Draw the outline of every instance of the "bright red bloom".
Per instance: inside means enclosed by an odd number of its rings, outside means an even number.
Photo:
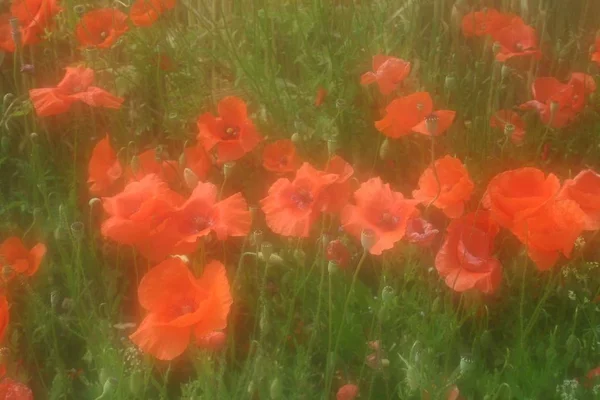
[[[426,247],[430,246],[435,238],[439,234],[439,230],[435,229],[432,224],[420,217],[414,217],[416,218],[411,218],[408,222],[406,230],[406,238],[408,242],[418,245],[422,247]]]
[[[516,112],[509,110],[500,110],[490,118],[490,127],[501,129],[506,134],[510,134],[511,141],[515,144],[522,144],[525,134],[525,123]]]
[[[0,343],[3,342],[6,335],[6,331],[10,320],[9,307],[7,299],[5,295],[0,295]]]
[[[353,400],[357,397],[359,392],[359,388],[357,385],[353,384],[346,384],[339,388],[339,389],[336,395],[336,400]]]
[[[446,132],[452,124],[454,120],[456,112],[451,110],[437,110],[428,115],[418,124],[412,128],[413,132],[422,134],[428,136],[439,136]]]
[[[578,115],[584,108],[586,103],[586,99],[589,94],[595,92],[596,86],[594,79],[590,76],[582,73],[573,73],[570,80],[565,84],[552,77],[547,77],[537,78],[532,85],[532,92],[534,99],[521,105],[520,108],[525,110],[532,109],[537,110],[543,123],[551,126],[555,128],[561,128],[573,122]]]
[[[558,197],[564,199],[569,199],[577,203],[581,209],[585,214],[585,222],[584,229],[592,231],[600,229],[600,174],[590,169],[582,171],[573,179],[566,180],[563,185]]]
[[[53,17],[62,10],[58,5],[56,0],[13,0],[11,7],[11,14],[18,19],[20,24],[22,36],[22,43],[26,45],[31,44],[35,44],[41,41],[41,37],[46,29],[50,28]]]
[[[404,60],[398,58],[382,55],[377,55],[373,57],[372,66],[374,72],[367,72],[361,76],[361,85],[369,85],[376,82],[382,95],[387,95],[393,92],[403,80],[407,78],[410,73],[411,68],[411,64]]]
[[[486,193],[482,201],[485,208],[490,210],[494,219],[503,227],[510,229],[518,222],[534,214],[547,203],[555,198],[560,188],[560,181],[555,175],[550,174],[546,177],[543,171],[533,168],[527,167],[514,170],[506,171],[497,175],[489,182]]]
[[[186,167],[191,169],[196,175],[200,180],[205,180],[209,173],[212,166],[212,163],[210,158],[203,146],[199,143],[191,147],[187,147],[184,151],[186,163]]]
[[[279,173],[294,172],[299,166],[301,161],[297,155],[294,143],[288,139],[279,140],[265,146],[263,153],[263,167],[269,171]]]
[[[586,221],[586,216],[576,203],[571,200],[560,199],[549,202],[539,209],[532,215],[515,223],[511,230],[527,248],[529,256],[536,264],[539,270],[549,270],[558,260],[561,253],[568,258],[574,246],[576,239],[583,231]]]
[[[514,57],[531,55],[538,59],[541,58],[541,52],[538,47],[537,33],[534,28],[526,24],[519,18],[513,18],[508,25],[492,33],[492,37],[500,44],[500,50],[496,55],[496,60],[502,62]]]
[[[484,211],[471,213],[452,221],[447,229],[447,236],[435,259],[435,265],[441,277],[443,277],[447,286],[458,292],[474,289],[486,294],[493,293],[500,284],[502,277],[502,269],[498,260],[492,256],[494,239],[500,229],[492,219],[489,212]]]
[[[393,100],[385,109],[386,113],[385,117],[381,120],[375,122],[375,128],[390,138],[398,138],[410,134],[415,126],[425,120],[425,117],[433,112],[433,100],[428,92],[419,92]]]
[[[88,183],[90,193],[94,195],[106,195],[112,186],[122,175],[123,170],[116,153],[111,146],[109,137],[108,135],[96,144],[93,150],[88,166]]]
[[[91,11],[82,16],[75,29],[75,34],[78,41],[82,47],[87,47],[110,48],[124,33],[128,31],[129,27],[127,23],[127,15],[116,9],[105,8]]]
[[[0,382],[0,399],[9,400],[33,400],[33,394],[30,388],[24,384],[7,377],[4,377]]]
[[[347,265],[350,259],[350,253],[348,249],[345,244],[341,241],[336,239],[329,242],[326,249],[326,257],[328,261],[332,261],[340,267],[343,268]]]
[[[230,96],[223,99],[219,102],[218,107],[219,117],[215,117],[210,113],[206,113],[200,116],[197,123],[199,131],[198,135],[198,139],[204,146],[207,151],[216,147],[219,163],[237,160],[253,149],[262,139],[258,133],[252,121],[248,118],[246,105],[244,101],[236,97]]]
[[[102,224],[101,229],[102,235],[124,245],[138,245],[147,240],[149,235],[168,217],[172,214],[177,206],[184,202],[177,193],[170,190],[167,184],[154,174],[150,174],[137,181],[133,181],[128,184],[123,191],[115,196],[103,198],[104,211],[110,216]]]
[[[8,237],[0,246],[0,265],[2,265],[10,267],[11,271],[28,276],[32,276],[37,272],[46,252],[46,246],[42,243],[37,243],[30,251],[26,248],[20,238],[16,237]]]
[[[215,331],[224,329],[227,325],[227,318],[232,302],[229,284],[224,266],[219,261],[211,261],[205,267],[201,278],[196,278],[179,258],[169,258],[151,269],[142,279],[138,288],[138,296],[140,304],[148,313],[136,331],[129,337],[142,351],[162,360],[171,360],[182,354],[189,345],[192,335],[198,340]]]
[[[336,179],[329,186],[325,187],[321,195],[321,209],[323,212],[334,213],[339,213],[348,203],[352,191],[352,187],[350,179],[354,173],[352,166],[339,156],[335,155],[329,161],[325,170],[326,174],[336,175]]]
[[[344,208],[341,218],[344,229],[355,237],[360,238],[363,230],[373,231],[375,242],[370,250],[370,254],[379,255],[384,251],[393,248],[395,244],[404,237],[409,219],[418,215],[418,211],[415,206],[418,201],[405,199],[401,193],[392,191],[389,184],[383,184],[380,178],[376,177],[364,182],[354,194],[356,205],[349,205]]]
[[[115,109],[119,109],[123,103],[124,99],[117,97],[98,87],[92,86],[94,79],[94,70],[82,67],[67,67],[65,76],[57,86],[53,88],[30,89],[29,93],[37,114],[40,117],[55,115],[67,112],[75,102],[82,102],[93,107],[102,107]]]
[[[419,180],[419,188],[413,191],[413,198],[423,204],[432,204],[443,211],[450,218],[455,218],[459,217],[463,214],[465,204],[469,199],[474,189],[474,185],[465,167],[459,159],[450,156],[446,156],[435,161],[435,170],[431,166],[424,171]]]
[[[269,189],[267,197],[261,200],[261,205],[266,217],[266,223],[272,231],[283,236],[302,237],[308,237],[312,225],[318,216],[321,205],[320,201],[323,190],[338,179],[337,175],[325,173],[317,170],[308,163],[304,163],[298,170],[293,182],[286,178],[279,178]]]
[[[161,160],[157,159],[156,149],[150,149],[145,151],[137,156],[137,164],[135,173],[131,168],[127,171],[128,179],[131,180],[140,180],[144,177],[150,174],[155,174],[167,182],[176,182],[179,177],[179,166],[177,161],[171,160]]]
[[[485,9],[487,10],[468,13],[468,14],[463,17],[461,27],[463,35],[468,38],[471,37],[478,36],[492,35],[501,29],[509,25],[513,18],[518,18],[511,14],[502,13],[492,8]]]
[[[214,331],[206,335],[198,338],[197,338],[196,342],[198,347],[215,352],[220,351],[225,346],[227,337],[225,333],[221,331]]]
[[[591,56],[591,60],[600,66],[600,37],[597,37],[595,43],[595,50],[592,54]]]
[[[176,4],[176,0],[136,0],[130,9],[130,18],[134,25],[139,26],[151,26],[160,16],[162,14],[169,10],[174,8]]]
[[[317,89],[317,93],[315,99],[315,106],[318,107],[322,105],[328,93],[326,89],[322,87],[320,87]]]

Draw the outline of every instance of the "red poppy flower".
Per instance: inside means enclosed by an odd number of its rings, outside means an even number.
[[[407,78],[410,73],[411,68],[411,64],[404,60],[398,58],[382,55],[377,55],[373,57],[372,65],[373,67],[373,72],[367,72],[361,76],[361,85],[369,85],[376,82],[382,95],[387,95],[392,93],[403,80]]]
[[[130,18],[134,25],[139,26],[151,26],[160,16],[162,14],[169,10],[174,8],[176,4],[176,0],[136,0],[130,9]]]
[[[344,208],[341,218],[344,229],[355,237],[360,238],[363,230],[369,230],[373,232],[374,238],[374,244],[369,250],[371,254],[378,255],[384,251],[393,248],[395,244],[404,237],[409,219],[418,215],[418,211],[415,206],[418,201],[405,199],[401,193],[392,191],[389,184],[383,184],[380,178],[376,177],[364,182],[354,194],[356,205],[349,205]]]
[[[71,107],[73,103],[82,102],[90,106],[119,109],[123,103],[124,99],[117,97],[98,87],[92,86],[94,79],[94,71],[88,68],[80,67],[67,67],[65,76],[57,86],[53,88],[30,89],[29,93],[35,109],[38,116],[48,116],[55,115],[67,112]]]
[[[12,34],[10,23],[11,15],[9,12],[4,14],[0,14],[0,50],[7,52],[15,52],[15,44],[13,39]]]
[[[272,231],[282,236],[303,237],[308,237],[312,225],[318,216],[321,206],[320,197],[325,187],[336,181],[339,176],[318,171],[308,163],[304,163],[298,170],[293,182],[286,178],[279,178],[269,189],[267,197],[261,200],[262,209],[266,216],[266,223]]]
[[[560,188],[560,181],[555,175],[550,174],[546,177],[543,171],[533,168],[527,167],[501,173],[495,176],[489,183],[483,201],[484,207],[490,210],[494,219],[503,227],[511,229],[515,223],[532,215],[547,203],[555,198]]]
[[[94,148],[88,166],[88,182],[90,194],[98,195],[106,195],[112,186],[122,175],[123,170],[116,153],[111,146],[108,134],[106,137],[98,142]]]
[[[353,384],[346,384],[344,385],[338,389],[338,391],[336,395],[336,400],[353,400],[357,397],[359,392],[359,388],[357,385]]]
[[[465,202],[469,200],[474,188],[474,185],[465,167],[459,159],[450,156],[446,156],[435,161],[435,170],[431,166],[424,171],[419,180],[419,188],[413,191],[413,198],[423,204],[431,203],[442,211],[450,218],[455,218],[459,217],[463,214]]]
[[[24,384],[7,377],[4,377],[0,382],[0,398],[7,400],[33,400],[33,395],[31,389]]]
[[[577,116],[585,107],[587,95],[594,92],[596,88],[595,82],[591,76],[581,73],[573,73],[571,79],[565,84],[552,77],[547,77],[537,78],[532,85],[532,92],[534,99],[521,105],[520,108],[525,110],[532,109],[537,110],[543,123],[551,126],[555,128],[561,128],[573,122]]]
[[[441,135],[447,131],[453,123],[455,116],[455,111],[449,110],[439,110],[433,112],[425,117],[421,122],[412,128],[413,132],[422,134],[428,136],[437,136]]]
[[[176,182],[179,177],[179,165],[177,161],[171,160],[163,160],[157,159],[156,149],[150,149],[145,151],[137,156],[137,163],[135,172],[130,168],[128,169],[127,174],[129,180],[140,180],[144,177],[150,174],[155,174],[167,182]]]
[[[406,238],[409,243],[415,244],[422,247],[426,247],[430,246],[435,238],[438,234],[439,230],[435,229],[432,224],[431,224],[422,218],[418,217],[414,217],[416,218],[411,218],[408,222],[406,230]]]
[[[168,217],[172,214],[177,206],[183,203],[183,199],[176,193],[170,190],[167,184],[160,179],[156,174],[150,174],[137,181],[133,181],[126,185],[123,191],[115,196],[103,198],[104,211],[110,216],[102,224],[101,229],[102,235],[124,245],[135,245],[140,244]]]
[[[320,87],[317,89],[317,93],[315,99],[315,106],[318,107],[322,105],[328,93],[326,89],[322,87]]]
[[[198,120],[198,128],[199,130],[198,139],[204,146],[207,151],[215,147],[218,155],[218,162],[222,163],[239,159],[246,153],[252,150],[262,139],[256,130],[254,125],[247,115],[247,110],[246,105],[241,99],[232,96],[226,97],[219,102],[218,107],[219,117],[215,117],[210,113],[206,113],[200,116]]]
[[[283,140],[279,140],[264,147],[263,154],[263,165],[266,170],[273,172],[280,173],[293,172],[300,166],[300,160],[296,153],[296,149],[293,142],[288,139]]]
[[[62,10],[58,5],[56,0],[13,0],[11,7],[12,16],[17,18],[21,27],[22,39],[22,43],[25,45],[38,43],[46,29],[50,28],[53,17]]]
[[[502,62],[514,57],[531,55],[537,59],[541,58],[541,52],[538,47],[537,33],[534,28],[526,24],[519,18],[512,18],[509,25],[492,33],[492,38],[500,44],[500,49],[496,56],[496,60]]]
[[[585,220],[584,229],[592,231],[600,229],[600,174],[590,169],[582,171],[573,179],[566,180],[563,185],[558,197],[564,199],[569,199],[577,203],[586,216]]]
[[[332,261],[340,267],[343,268],[347,265],[350,259],[350,253],[347,247],[342,241],[338,240],[333,240],[328,243],[326,250],[326,257],[328,261]]]
[[[415,126],[424,121],[425,117],[433,112],[433,100],[428,92],[419,92],[393,100],[385,109],[386,114],[383,119],[375,122],[375,128],[390,138],[397,138],[410,134]]]
[[[352,191],[352,187],[350,179],[354,173],[352,166],[339,156],[335,155],[329,161],[325,170],[326,174],[336,175],[336,179],[329,185],[325,187],[320,197],[321,210],[324,212],[333,213],[339,213],[348,203]]]
[[[463,35],[468,38],[476,36],[478,37],[488,35],[492,35],[501,29],[510,24],[512,19],[517,17],[515,15],[502,13],[493,8],[489,8],[483,11],[472,12],[465,15],[462,20],[461,27]]]
[[[46,246],[42,243],[37,243],[30,251],[26,248],[20,238],[16,237],[8,237],[0,246],[0,265],[4,265],[10,267],[14,272],[28,276],[32,276],[37,272],[46,252]]]
[[[210,158],[203,146],[199,143],[194,146],[187,147],[184,151],[186,163],[186,167],[191,169],[196,175],[200,180],[205,180],[209,173],[212,166],[212,163]]]
[[[138,288],[138,298],[141,305],[148,313],[136,331],[129,337],[142,351],[162,360],[171,360],[182,354],[189,345],[192,335],[198,340],[215,331],[224,329],[227,325],[227,318],[232,302],[229,284],[224,266],[219,261],[211,261],[205,267],[201,277],[196,278],[179,258],[169,258],[151,269],[142,279]]]
[[[549,202],[538,210],[532,215],[515,223],[511,230],[527,248],[529,256],[541,271],[550,269],[558,260],[561,253],[568,259],[577,238],[583,231],[586,221],[586,216],[575,201],[562,199]]]
[[[226,342],[226,336],[224,332],[220,331],[215,331],[201,337],[197,338],[196,342],[198,347],[215,352],[219,351],[225,346]]]
[[[435,263],[436,268],[448,287],[458,292],[474,289],[486,294],[493,293],[500,284],[502,277],[502,269],[499,261],[492,256],[494,239],[500,229],[491,218],[490,213],[485,211],[467,214],[463,217],[453,220],[448,227],[446,239],[436,256]]]
[[[128,30],[127,19],[127,15],[116,9],[105,8],[91,11],[82,16],[75,29],[76,38],[82,47],[88,47],[109,48]]]
[[[594,386],[592,385],[597,381],[600,376],[600,366],[596,367],[596,368],[589,370],[586,376],[585,386],[589,388]]]
[[[501,129],[506,135],[510,134],[511,141],[515,144],[522,144],[525,134],[525,123],[516,112],[509,110],[500,110],[490,118],[490,127]]]
[[[591,60],[600,66],[600,37],[598,37],[597,39],[596,37],[595,47],[595,51],[593,52],[591,56]]]
[[[7,299],[5,295],[0,295],[0,343],[3,342],[6,335],[6,331],[10,320],[9,307]]]

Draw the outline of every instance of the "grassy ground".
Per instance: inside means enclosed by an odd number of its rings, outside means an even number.
[[[467,399],[598,399],[598,390],[584,385],[586,372],[600,364],[600,309],[595,301],[600,292],[599,241],[594,236],[577,246],[571,258],[549,272],[538,272],[514,236],[503,232],[495,242],[505,275],[499,290],[492,296],[453,293],[440,279],[434,267],[435,252],[402,243],[379,257],[366,256],[353,289],[352,274],[361,257],[360,243],[351,240],[351,270],[329,272],[320,239],[321,232],[333,237],[340,222],[318,223],[311,238],[287,241],[271,233],[260,215],[254,220],[253,231],[262,231],[283,261],[268,266],[252,254],[252,238],[227,241],[225,246],[207,246],[205,255],[226,262],[234,301],[229,318],[226,347],[215,355],[192,347],[174,362],[157,361],[139,351],[127,337],[140,321],[136,290],[140,278],[151,265],[128,247],[108,242],[100,236],[101,207],[88,205],[87,164],[94,144],[109,132],[124,163],[129,163],[136,151],[160,147],[163,158],[179,159],[186,142],[194,141],[196,118],[228,94],[244,98],[259,130],[267,140],[295,137],[301,157],[321,167],[328,161],[328,144],[353,165],[360,182],[376,175],[408,195],[434,155],[457,155],[466,165],[476,186],[468,209],[474,210],[491,176],[511,168],[534,166],[567,179],[586,167],[600,169],[600,120],[597,95],[575,123],[563,129],[546,129],[534,112],[526,113],[527,132],[523,146],[514,146],[487,123],[497,109],[512,107],[530,99],[529,87],[536,76],[554,76],[566,80],[573,70],[599,76],[589,56],[600,14],[600,4],[593,0],[473,1],[473,9],[483,4],[519,14],[540,33],[543,58],[538,62],[509,66],[494,61],[489,40],[465,40],[456,22],[460,10],[470,10],[469,1],[435,0],[305,0],[181,1],[151,27],[130,29],[111,49],[80,50],[72,34],[81,12],[98,5],[72,0],[64,0],[56,25],[43,43],[23,50],[23,61],[7,52],[0,66],[0,86],[3,97],[0,161],[0,238],[12,235],[46,243],[49,251],[37,275],[7,285],[11,319],[3,353],[10,374],[29,384],[38,399],[330,399],[345,382],[360,386],[360,399],[443,399],[454,384]],[[384,138],[372,125],[389,99],[360,84],[360,75],[371,69],[371,56],[380,53],[403,58],[414,65],[410,85],[431,92],[436,108],[457,110],[457,118],[447,134],[437,138],[431,151],[429,138],[412,136],[389,142],[384,159],[379,154]],[[127,98],[120,111],[81,107],[54,118],[37,118],[27,97],[27,89],[56,85],[65,66],[82,61],[97,72],[97,85]],[[257,206],[274,179],[262,169],[258,150],[238,161],[226,183],[217,167],[208,179],[230,193],[241,191],[251,206]],[[437,210],[427,209],[427,218],[443,230],[449,221]],[[313,105],[319,86],[329,92],[322,106]],[[166,72],[159,67],[159,55],[169,56],[174,66]],[[35,65],[34,74],[18,73],[22,62]],[[379,351],[369,347],[370,341],[379,341]]]

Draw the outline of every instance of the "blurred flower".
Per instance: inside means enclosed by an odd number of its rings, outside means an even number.
[[[319,214],[319,199],[323,189],[335,181],[338,177],[333,174],[327,174],[317,170],[308,163],[304,163],[298,170],[293,182],[286,178],[279,178],[269,189],[267,197],[261,200],[261,205],[266,217],[267,224],[272,231],[283,236],[302,237],[308,237],[312,225]]]
[[[98,87],[92,86],[94,79],[94,70],[82,67],[67,67],[65,76],[57,86],[53,88],[47,88],[33,89],[29,90],[29,94],[34,106],[37,115],[41,117],[55,115],[67,112],[71,107],[73,103],[82,102],[93,107],[102,107],[114,109],[119,109],[125,99],[117,97]]]
[[[33,400],[33,395],[31,390],[25,385],[8,377],[5,377],[0,380],[0,398],[8,400]]]
[[[43,35],[47,29],[51,28],[53,17],[61,10],[56,0],[14,0],[10,8],[10,13],[0,14],[0,50],[8,52],[14,52],[16,47],[15,42],[15,35],[19,35],[19,40],[22,45],[26,45],[35,44],[41,41]],[[17,24],[19,28],[14,33],[10,23],[11,18],[16,18]]]
[[[346,267],[350,259],[350,253],[347,247],[342,241],[338,240],[333,240],[328,243],[326,250],[326,256],[327,260],[332,261],[336,263],[338,267],[342,268]]]
[[[371,179],[364,183],[353,193],[357,205],[348,205],[343,209],[341,218],[344,229],[358,239],[364,230],[372,231],[374,243],[368,250],[371,254],[378,255],[385,250],[393,248],[394,244],[404,237],[408,221],[412,217],[418,215],[418,211],[415,206],[417,202],[413,200],[405,199],[402,193],[392,191],[389,184],[384,184],[380,178],[376,177]]]
[[[232,302],[229,284],[224,266],[219,261],[211,261],[205,266],[201,277],[196,278],[182,261],[176,258],[169,258],[151,269],[142,279],[138,288],[138,298],[141,305],[148,313],[138,328],[129,338],[143,351],[161,360],[171,360],[182,354],[188,346],[193,335],[198,341],[215,331],[224,329],[227,325],[227,318]]]
[[[252,150],[262,139],[258,133],[252,121],[248,118],[246,105],[243,100],[236,97],[230,96],[223,99],[219,102],[218,107],[219,117],[215,117],[210,113],[206,113],[200,116],[197,123],[199,131],[198,135],[198,139],[207,151],[216,148],[219,163],[240,159],[246,153]]]
[[[97,143],[94,148],[88,164],[88,183],[90,193],[98,196],[107,195],[113,185],[122,175],[123,170],[116,153],[111,146],[109,134],[107,135]]]
[[[323,212],[338,213],[347,205],[352,191],[351,183],[350,179],[354,173],[352,166],[339,156],[335,155],[330,159],[324,172],[327,174],[335,175],[336,179],[331,183],[325,187],[320,197],[320,204]]]
[[[490,118],[490,126],[494,128],[500,128],[505,134],[509,134],[511,140],[514,144],[518,144],[522,143],[525,135],[525,124],[524,122],[517,113],[511,110],[500,110]]]
[[[449,110],[437,110],[428,115],[418,124],[412,128],[413,132],[422,134],[426,136],[437,136],[441,135],[447,131],[453,123],[455,116],[455,111]]]
[[[326,89],[320,86],[319,88],[318,86],[317,92],[314,103],[316,107],[318,107],[322,105],[328,93]]]
[[[160,16],[162,14],[169,10],[174,8],[176,4],[176,0],[136,0],[130,8],[130,18],[134,25],[139,26],[151,26]]]
[[[210,158],[202,144],[199,143],[195,145],[188,147],[184,149],[185,159],[185,163],[186,167],[192,170],[201,181],[205,180],[207,178],[212,165]]]
[[[575,201],[585,214],[585,230],[595,231],[600,229],[600,174],[590,169],[582,171],[573,179],[566,180],[563,185],[558,197]]]
[[[357,385],[353,384],[346,384],[344,385],[338,389],[336,396],[336,400],[354,400],[358,394],[359,392],[359,388]]]
[[[472,12],[465,15],[462,19],[461,27],[463,35],[467,38],[477,36],[492,35],[501,29],[509,25],[511,20],[516,17],[512,14],[502,13],[492,8],[488,8],[483,11]]]
[[[269,171],[279,173],[294,172],[299,166],[301,161],[297,155],[294,143],[288,139],[276,141],[265,146],[263,153],[263,167]]]
[[[381,120],[375,122],[375,128],[390,138],[397,138],[411,134],[413,128],[426,118],[425,117],[433,112],[433,100],[428,92],[418,92],[393,100],[385,109],[386,116]]]
[[[464,211],[465,204],[470,198],[474,188],[474,185],[465,167],[459,159],[450,156],[446,156],[435,161],[434,167],[427,168],[420,177],[418,189],[413,191],[413,198],[423,204],[427,204],[431,203],[442,211],[450,218],[456,218],[461,216]]]
[[[534,28],[525,24],[521,18],[516,17],[511,19],[509,24],[501,29],[491,33],[493,38],[500,46],[499,52],[496,55],[496,60],[502,62],[514,57],[531,55],[537,59],[541,58],[541,52],[538,47],[537,33]]]
[[[475,289],[486,294],[493,293],[497,288],[502,278],[502,269],[498,260],[492,256],[494,239],[500,229],[492,219],[489,212],[481,211],[468,214],[463,217],[453,220],[448,227],[446,238],[435,259],[435,265],[441,277],[443,277],[447,286],[458,292]]]
[[[95,10],[85,13],[75,28],[75,34],[80,46],[85,47],[110,48],[124,33],[128,31],[129,27],[127,23],[127,15],[116,9],[104,8]]]
[[[14,275],[12,272],[28,276],[32,276],[37,272],[46,252],[46,246],[42,243],[37,243],[34,247],[29,250],[25,247],[21,239],[17,237],[8,237],[0,246],[0,265],[10,267],[10,272],[8,276],[4,276],[4,280],[10,280]]]
[[[156,175],[167,182],[176,182],[179,178],[179,164],[174,160],[161,160],[159,155],[157,153],[156,149],[149,149],[136,156],[136,168],[129,167],[126,172],[127,181],[140,180],[146,176],[152,174]]]
[[[555,78],[551,77],[547,77],[537,78],[532,85],[532,92],[534,99],[520,105],[520,109],[525,110],[533,109],[537,110],[543,123],[551,126],[555,128],[561,128],[573,122],[578,115],[584,108],[586,104],[586,99],[588,95],[596,91],[596,85],[594,80],[591,76],[581,73],[573,73],[570,80],[566,83],[562,83]]]
[[[392,93],[403,80],[407,78],[410,73],[411,68],[411,64],[404,60],[398,58],[382,55],[377,55],[373,57],[372,66],[374,72],[367,72],[361,76],[361,85],[369,85],[376,82],[382,95],[388,95]]]
[[[433,241],[438,234],[440,230],[435,229],[432,224],[420,217],[414,217],[409,220],[407,224],[406,235],[406,239],[411,243],[418,245],[422,247],[426,247],[430,246]]]

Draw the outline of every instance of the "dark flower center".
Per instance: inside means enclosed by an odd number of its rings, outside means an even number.
[[[304,189],[299,189],[291,195],[291,199],[298,209],[304,210],[310,207],[313,201],[313,197],[309,191]]]
[[[223,138],[227,140],[231,139],[235,139],[238,137],[240,129],[237,127],[233,127],[229,126],[227,127],[226,127],[223,133]]]

